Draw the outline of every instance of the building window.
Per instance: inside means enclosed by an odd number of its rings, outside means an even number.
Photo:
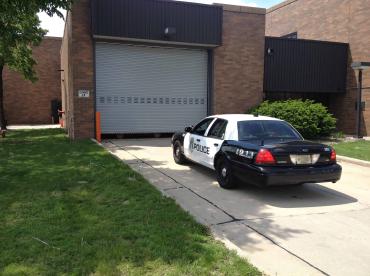
[[[294,33],[291,33],[281,36],[282,38],[293,39],[298,39],[298,35],[297,32],[292,32]]]

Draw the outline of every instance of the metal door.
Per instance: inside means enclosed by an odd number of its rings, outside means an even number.
[[[127,44],[96,43],[96,101],[97,111],[101,111],[101,123],[102,133],[169,133],[183,130],[185,126],[193,124],[207,115],[207,50],[155,47],[125,45]]]

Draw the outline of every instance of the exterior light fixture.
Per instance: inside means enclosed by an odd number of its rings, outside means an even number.
[[[357,112],[356,125],[356,132],[357,138],[362,138],[361,131],[361,121],[362,101],[362,71],[370,68],[370,62],[353,62],[351,66],[353,70],[357,70],[359,71],[358,76],[358,84],[357,103],[356,108]]]
[[[353,62],[351,66],[354,70],[365,70],[370,68],[370,62]]]
[[[164,33],[166,37],[170,37],[176,34],[176,28],[174,27],[166,27]]]

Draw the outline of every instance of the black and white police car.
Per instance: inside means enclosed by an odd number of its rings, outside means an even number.
[[[233,188],[240,181],[259,186],[288,185],[296,185],[306,183],[335,182],[340,179],[342,168],[336,162],[336,154],[333,148],[323,144],[305,141],[298,131],[285,121],[270,117],[239,114],[209,116],[193,127],[186,127],[184,133],[175,133],[172,138],[173,155],[176,163],[182,164],[189,160],[203,165],[216,171],[219,184],[224,188]]]

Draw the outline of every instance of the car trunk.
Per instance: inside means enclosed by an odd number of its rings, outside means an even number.
[[[268,149],[272,153],[275,158],[276,162],[278,166],[292,166],[296,167],[319,166],[328,164],[333,162],[330,158],[331,154],[331,148],[325,145],[301,140],[303,141],[295,141],[275,143],[265,142],[264,148]]]

